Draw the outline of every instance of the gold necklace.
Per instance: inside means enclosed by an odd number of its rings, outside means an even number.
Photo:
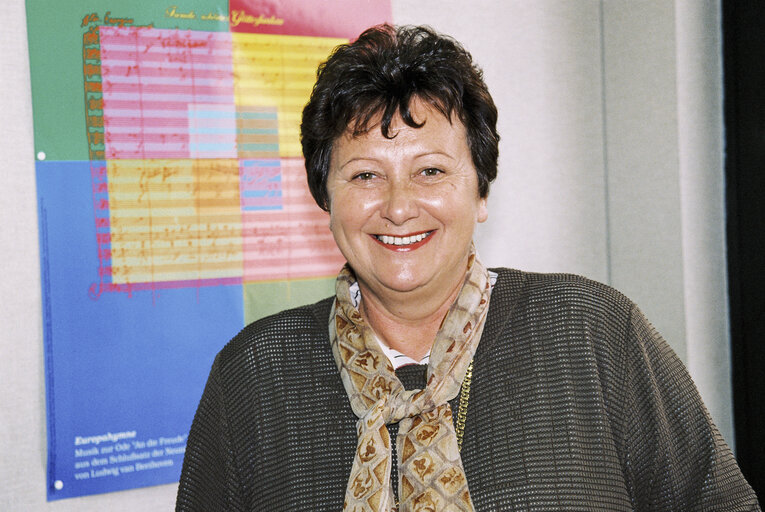
[[[471,361],[466,371],[463,381],[460,394],[460,399],[455,430],[457,439],[458,449],[461,451],[462,442],[464,434],[465,424],[466,419],[468,402],[470,393],[470,388],[472,380],[473,361]]]

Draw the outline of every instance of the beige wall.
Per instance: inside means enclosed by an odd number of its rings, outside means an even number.
[[[718,425],[728,439],[732,436],[723,223],[722,125],[719,0],[607,0],[473,0],[393,0],[396,23],[427,23],[463,41],[483,68],[500,111],[501,170],[490,197],[490,220],[478,234],[478,247],[487,263],[531,270],[575,272],[612,284],[636,301],[687,363]],[[3,255],[2,307],[0,311],[0,504],[1,510],[124,511],[172,509],[176,485],[45,503],[45,429],[41,313],[30,95],[23,2],[7,2],[0,37],[0,155],[6,192],[0,205],[0,245]]]

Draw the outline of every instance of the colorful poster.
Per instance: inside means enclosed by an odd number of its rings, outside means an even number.
[[[43,301],[48,449],[48,500],[58,499],[176,481],[180,473],[187,433],[214,356],[247,322],[288,307],[312,302],[332,293],[334,277],[343,262],[329,232],[327,215],[313,203],[307,188],[299,140],[300,113],[311,91],[317,67],[336,45],[348,41],[370,25],[391,20],[389,1],[339,0],[305,1],[230,0],[229,4],[203,0],[163,5],[139,1],[101,2],[27,2],[34,122]]]

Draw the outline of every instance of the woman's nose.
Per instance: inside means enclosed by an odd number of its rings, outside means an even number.
[[[385,201],[382,211],[382,216],[391,222],[395,225],[401,225],[418,215],[418,209],[416,191],[408,183],[392,183],[387,188]]]

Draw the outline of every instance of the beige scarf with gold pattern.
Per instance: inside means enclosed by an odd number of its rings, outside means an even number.
[[[392,460],[389,434],[385,424],[400,422],[397,441],[400,511],[472,511],[473,507],[457,444],[449,401],[456,396],[480,339],[488,309],[490,284],[488,272],[473,251],[469,258],[468,268],[461,291],[445,317],[432,347],[425,389],[407,391],[398,379],[390,362],[380,349],[373,332],[352,303],[349,289],[355,278],[346,264],[336,280],[336,299],[330,316],[329,329],[333,352],[354,413],[359,417],[357,424],[358,442],[345,496],[344,510],[355,512],[396,511],[396,505],[390,480]]]

